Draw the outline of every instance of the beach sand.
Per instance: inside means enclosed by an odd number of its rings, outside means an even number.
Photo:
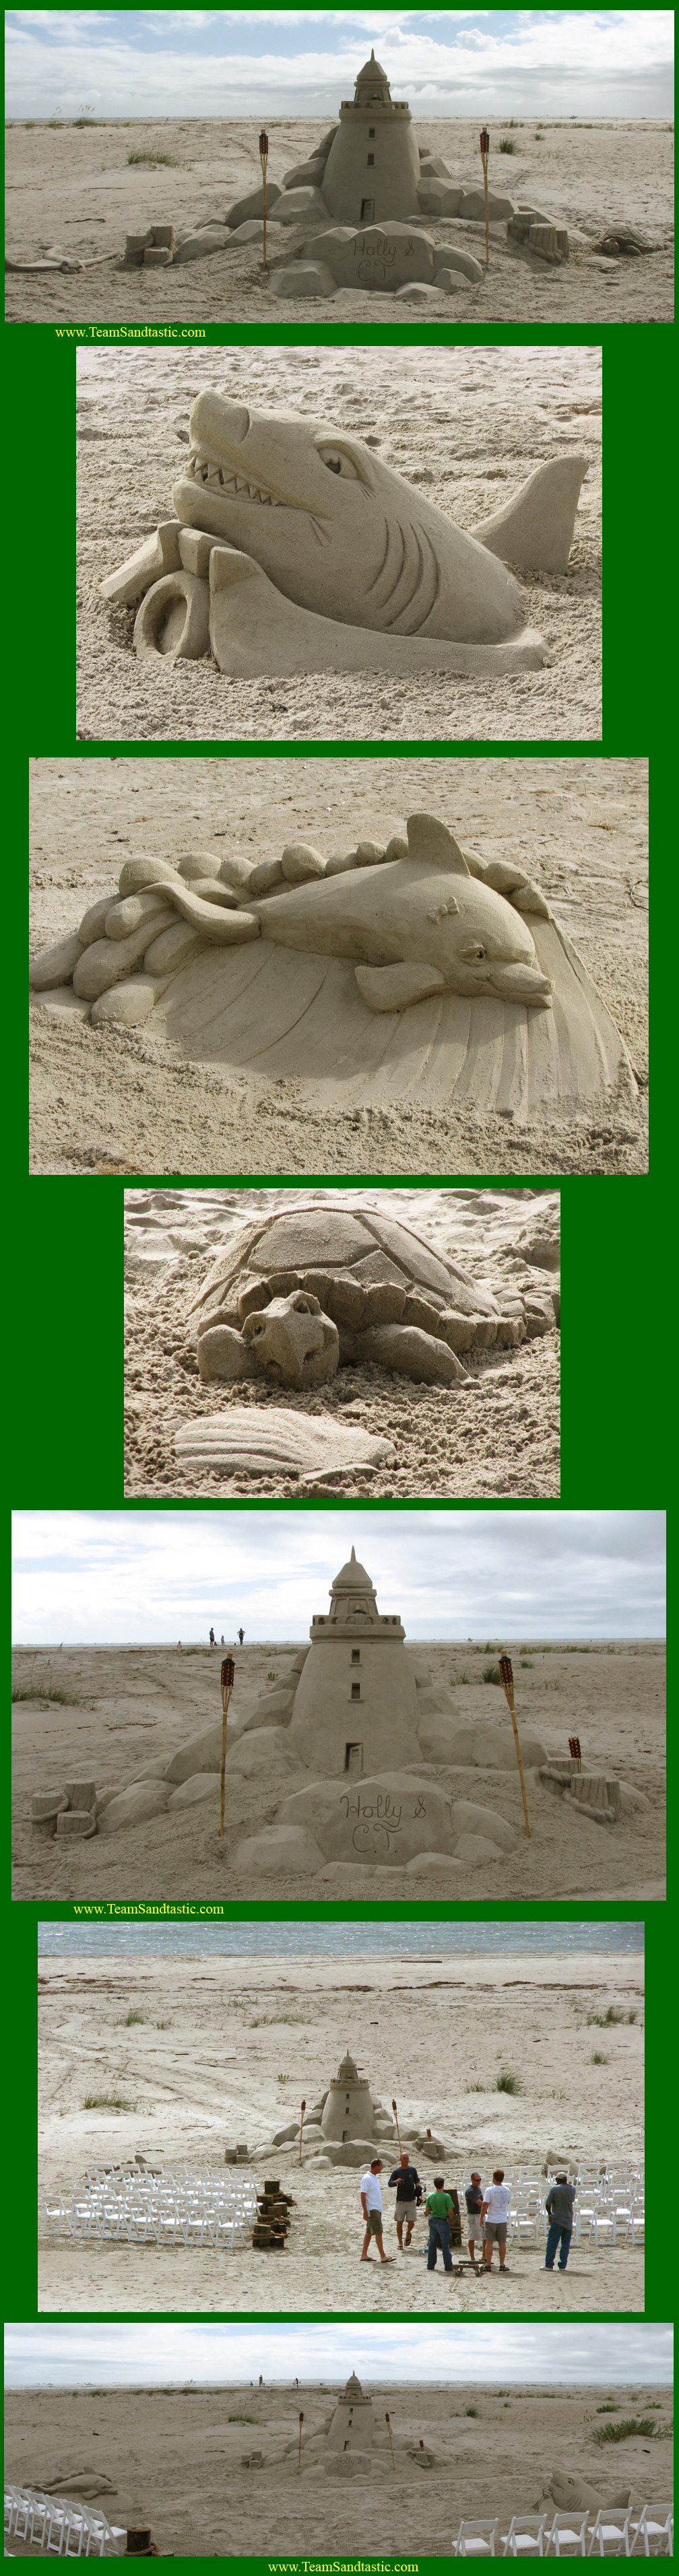
[[[647,762],[641,759],[497,758],[296,758],[282,753],[274,759],[44,759],[32,763],[31,942],[38,949],[76,930],[85,908],[115,889],[123,862],[143,852],[168,859],[228,840],[248,858],[279,857],[287,839],[310,839],[328,853],[363,837],[385,842],[413,810],[434,810],[482,860],[517,860],[544,893],[625,1039],[640,1088],[638,1111],[600,1121],[557,1117],[547,1109],[525,1128],[491,1110],[477,1113],[456,1106],[454,1120],[422,1105],[371,1110],[316,1099],[313,1083],[259,1081],[221,1065],[188,1063],[152,1020],[132,1032],[31,1013],[31,1160],[34,1171],[87,1173],[108,1168],[141,1173],[402,1174],[483,1173],[529,1178],[532,1173],[645,1171],[648,1082],[647,945]]]
[[[307,2438],[321,2430],[345,2381],[318,2388],[303,2383],[261,2391],[252,2387],[54,2390],[9,2392],[7,2474],[38,2485],[53,2463],[60,2471],[65,2452],[91,2462],[95,2437],[102,2469],[116,2480],[116,2493],[102,2500],[112,2522],[150,2524],[161,2555],[280,2555],[321,2552],[447,2555],[461,2518],[501,2514],[505,2531],[512,2514],[539,2506],[553,2470],[580,2475],[607,2501],[627,2486],[664,2515],[668,2511],[672,2477],[672,2441],[636,2436],[601,2450],[594,2441],[602,2405],[643,2420],[652,2404],[660,2431],[672,2423],[669,2391],[599,2386],[550,2388],[364,2384],[372,2400],[377,2436],[374,2472],[354,2482],[328,2476],[323,2466],[297,2469],[299,2409],[304,2411]],[[435,2451],[434,2465],[423,2477],[409,2451],[422,2440]],[[244,2468],[243,2457],[255,2446],[264,2454],[262,2470]],[[387,2408],[392,2420],[395,2466],[392,2470],[384,2417]]]
[[[294,2143],[272,2148],[253,2168],[259,2187],[270,2172],[295,2199],[285,2252],[276,2270],[275,2303],[287,2312],[486,2316],[508,2311],[555,2314],[555,2281],[544,2269],[544,2248],[510,2247],[508,2278],[473,2279],[468,2261],[462,2188],[477,2161],[485,2182],[498,2161],[510,2175],[556,2158],[595,2166],[643,2159],[644,1959],[591,1954],[408,1961],[407,1925],[394,1922],[392,1958],[371,1957],[368,1925],[364,1957],[177,1960],[39,1959],[39,2306],[42,2311],[249,2312],[270,2302],[267,2258],[257,2253],[85,2243],[43,2235],[43,2199],[79,2188],[88,2167],[141,2153],[152,2165],[218,2167],[229,2142],[246,2139],[252,2153],[324,2092],[348,2046],[376,2097],[389,2107],[395,2091],[402,2127],[429,2125],[446,2143],[445,2180],[460,2193],[465,2276],[427,2273],[425,2210],[417,2216],[411,2253],[397,2256],[393,2194],[386,2186],[397,2155],[384,2148],[385,2250],[397,2258],[388,2268],[361,2265],[360,2169],[320,2167]],[[643,2310],[644,2251],[629,2244],[600,2250],[574,2247],[558,2291],[558,2312]],[[87,2095],[102,2090],[135,2106],[120,2113],[83,2109]],[[521,2087],[516,2096],[496,2093],[498,2072],[509,2069]],[[440,2165],[420,2160],[419,2170],[427,2192]],[[602,2033],[596,2025],[611,2007],[621,2018]],[[432,1923],[432,1952],[445,1935]]]
[[[79,486],[77,727],[79,740],[265,741],[297,736],[320,741],[599,740],[601,733],[601,349],[596,346],[423,347],[417,344],[314,347],[273,345],[264,347],[77,349]],[[100,597],[100,582],[125,561],[159,521],[172,517],[171,489],[182,474],[191,402],[204,389],[224,392],[249,406],[300,412],[360,438],[375,436],[382,459],[408,480],[426,483],[427,498],[466,531],[513,497],[537,465],[575,450],[588,458],[567,572],[520,577],[527,625],[538,630],[552,659],[540,669],[492,679],[463,679],[436,670],[397,680],[378,672],[304,674],[291,680],[227,678],[208,655],[197,661],[139,658],[131,647],[135,610],[112,608]]]
[[[69,1647],[15,1653],[13,1686],[37,1691],[52,1672],[51,1686],[75,1695],[66,1706],[29,1699],[14,1706],[14,1894],[32,1900],[234,1900],[384,1902],[441,1900],[442,1878],[365,1865],[336,1867],[312,1879],[268,1877],[253,1885],[250,1874],[233,1866],[237,1844],[270,1823],[280,1800],[310,1782],[291,1749],[286,1729],[272,1729],[267,1774],[247,1780],[237,1767],[239,1723],[253,1707],[271,1670],[281,1679],[298,1645],[247,1644],[237,1653],[227,1773],[227,1829],[220,1854],[217,1814],[211,1802],[167,1812],[127,1830],[80,1841],[45,1841],[28,1820],[32,1791],[78,1778],[95,1780],[98,1788],[124,1786],[221,1717],[219,1654],[202,1647],[178,1656],[175,1647]],[[514,1646],[518,1724],[541,1739],[549,1756],[566,1757],[568,1735],[579,1733],[585,1766],[614,1773],[649,1797],[649,1809],[624,1815],[611,1830],[598,1827],[529,1774],[531,1839],[525,1840],[517,1772],[422,1768],[421,1780],[435,1779],[453,1795],[490,1807],[515,1825],[516,1849],[501,1860],[460,1867],[454,1874],[455,1900],[552,1901],[575,1897],[642,1900],[664,1895],[664,1648],[639,1642],[584,1651]],[[447,1685],[453,1680],[460,1723],[509,1722],[501,1690],[481,1680],[490,1648],[420,1642],[410,1651]]]
[[[224,213],[236,199],[262,184],[255,121],[195,118],[61,127],[12,125],[8,132],[8,250],[19,261],[39,257],[41,246],[57,244],[71,257],[106,262],[78,274],[7,276],[7,319],[14,322],[160,324],[285,323],[402,326],[409,313],[389,295],[355,291],[330,302],[272,298],[261,272],[259,245],[219,252],[198,263],[149,272],[119,269],[126,233],[166,221],[179,229]],[[507,244],[504,220],[491,228],[491,265],[481,287],[461,284],[453,297],[442,295],[429,311],[437,327],[507,321],[516,325],[671,322],[673,314],[672,201],[672,126],[662,120],[520,121],[512,128],[513,154],[500,154],[501,123],[492,132],[489,183],[495,191],[538,208],[569,230],[570,258],[564,268],[522,258]],[[416,137],[468,187],[482,185],[477,128],[466,120],[417,120]],[[270,120],[270,185],[308,157],[327,129],[328,119]],[[594,246],[616,218],[639,230],[656,247],[652,257],[600,259]],[[434,218],[425,224],[434,241],[451,241],[485,261],[483,226]],[[268,258],[272,265],[304,245],[304,229],[269,225]],[[167,155],[167,166],[127,165],[132,154]]]
[[[256,1478],[192,1471],[173,1454],[177,1425],[226,1411],[231,1404],[284,1407],[319,1418],[358,1420],[364,1429],[395,1442],[398,1462],[368,1476],[348,1472],[339,1490],[400,1498],[416,1495],[559,1495],[559,1334],[554,1332],[526,1341],[516,1349],[469,1354],[467,1382],[450,1387],[420,1385],[366,1361],[341,1368],[327,1385],[303,1394],[261,1382],[202,1383],[187,1333],[189,1309],[218,1255],[271,1213],[294,1210],[296,1192],[193,1192],[126,1193],[125,1495],[294,1496],[299,1483],[280,1475]],[[390,1191],[389,1213],[492,1292],[506,1284],[544,1294],[558,1271],[558,1193]],[[384,1191],[351,1193],[351,1207],[384,1210]],[[336,1193],[300,1192],[304,1202],[335,1205]],[[529,1259],[533,1243],[545,1266]]]

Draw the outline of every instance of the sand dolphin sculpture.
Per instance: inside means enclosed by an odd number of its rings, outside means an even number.
[[[172,495],[177,518],[102,586],[109,600],[143,598],[133,636],[137,652],[193,657],[211,648],[220,668],[234,677],[369,668],[401,674],[436,668],[489,675],[542,665],[549,657],[541,637],[526,625],[525,602],[508,563],[526,571],[566,569],[586,459],[570,456],[539,467],[508,506],[470,536],[358,439],[289,412],[258,412],[211,392],[200,395],[191,411],[188,461]]]

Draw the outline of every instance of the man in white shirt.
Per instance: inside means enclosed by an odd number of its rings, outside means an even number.
[[[383,2245],[383,2204],[379,2179],[382,2169],[382,2159],[375,2158],[362,2178],[361,2185],[361,2201],[365,2223],[365,2235],[360,2259],[364,2262],[369,2260],[368,2249],[372,2236],[376,2241],[380,2262],[391,2262],[394,2258],[385,2256]]]
[[[498,2242],[499,2263],[501,2272],[507,2269],[506,2260],[507,2223],[511,2196],[510,2189],[504,2182],[504,2169],[498,2168],[493,2171],[492,2184],[487,2187],[484,2196],[481,2214],[483,2229],[483,2252],[486,2271],[491,2271],[493,2242]]]

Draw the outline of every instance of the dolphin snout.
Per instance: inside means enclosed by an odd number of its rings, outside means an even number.
[[[545,1007],[550,1006],[553,987],[551,979],[536,968],[524,963],[511,964],[493,966],[489,979],[492,989],[500,998]]]

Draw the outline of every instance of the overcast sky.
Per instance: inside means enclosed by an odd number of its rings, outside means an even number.
[[[192,117],[336,118],[341,97],[352,96],[355,77],[374,43],[397,98],[407,97],[416,116],[492,117],[578,116],[671,117],[673,12],[666,10],[407,10],[397,17],[344,10],[74,10],[7,12],[8,89],[5,113],[11,117]]]
[[[445,2326],[376,2322],[348,2325],[333,2320],[325,2324],[224,2324],[215,2322],[99,2324],[41,2323],[6,2327],[6,2382],[13,2387],[167,2383],[171,2381],[248,2382],[262,2374],[267,2384],[325,2380],[342,2384],[354,2368],[366,2383],[415,2382],[442,2384],[530,2382],[645,2386],[672,2381],[672,2329],[643,2322],[541,2325],[460,2323]]]
[[[354,1547],[375,1584],[380,1612],[400,1615],[410,1639],[459,1639],[501,1644],[526,1639],[661,1637],[664,1633],[664,1515],[657,1512],[578,1512],[513,1509],[337,1510],[308,1509],[18,1513],[14,1515],[14,1640],[25,1644],[166,1642],[206,1640],[210,1625],[231,1644],[241,1625],[249,1642],[306,1638],[312,1616],[327,1612],[330,1583]]]

